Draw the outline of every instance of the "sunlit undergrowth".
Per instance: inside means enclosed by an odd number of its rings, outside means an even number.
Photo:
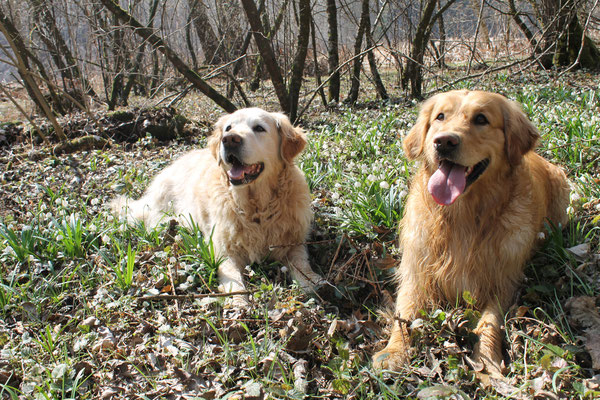
[[[30,161],[25,147],[0,153],[0,394],[10,398],[181,398],[185,395],[203,398],[335,398],[344,399],[453,398],[594,398],[599,395],[598,368],[587,322],[599,314],[593,298],[599,293],[600,157],[600,95],[597,78],[571,74],[554,81],[535,77],[512,83],[510,78],[464,83],[460,86],[496,90],[519,102],[541,131],[540,154],[565,168],[574,187],[568,227],[547,227],[547,240],[526,268],[526,280],[514,307],[506,313],[505,350],[508,370],[506,381],[491,381],[476,373],[469,359],[475,339],[471,331],[479,315],[472,307],[446,308],[424,312],[412,325],[415,344],[413,363],[400,373],[382,373],[372,370],[370,356],[383,345],[385,321],[376,311],[389,302],[394,287],[390,279],[395,261],[401,257],[395,250],[397,231],[414,166],[405,157],[400,143],[416,119],[416,105],[383,104],[370,109],[321,109],[303,122],[310,142],[299,161],[312,190],[315,225],[308,244],[312,265],[338,288],[325,300],[302,295],[281,265],[264,262],[247,270],[253,305],[248,313],[232,309],[224,298],[201,297],[216,290],[217,260],[208,237],[168,221],[155,229],[127,225],[111,216],[106,205],[118,192],[138,197],[154,174],[179,154],[205,141],[162,144],[144,138],[136,145]],[[582,82],[572,86],[574,76]]]

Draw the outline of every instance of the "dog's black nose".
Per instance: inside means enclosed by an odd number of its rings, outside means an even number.
[[[241,146],[242,142],[242,137],[236,134],[227,134],[222,137],[222,144],[223,144],[225,148],[232,149],[236,148]]]
[[[440,134],[433,139],[435,149],[438,153],[443,154],[447,154],[452,152],[458,147],[460,143],[460,139],[457,135],[453,134]]]

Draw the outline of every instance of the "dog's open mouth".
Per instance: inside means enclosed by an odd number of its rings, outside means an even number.
[[[259,163],[248,165],[242,163],[238,158],[233,155],[229,155],[227,162],[231,164],[231,168],[227,172],[231,184],[236,185],[247,184],[255,180],[262,172],[264,168],[264,163]]]
[[[477,180],[489,165],[489,159],[484,159],[473,166],[469,167],[454,163],[448,160],[441,160],[438,166],[438,170],[430,177],[428,184],[428,190],[438,204],[443,205],[450,205],[464,192],[467,187]]]

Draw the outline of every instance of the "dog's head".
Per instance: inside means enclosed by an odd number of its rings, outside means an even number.
[[[292,126],[288,118],[280,113],[270,113],[258,108],[245,108],[220,118],[216,124],[208,145],[217,162],[226,170],[230,183],[235,186],[253,183],[262,176],[277,173],[285,163],[292,163],[294,159],[304,148],[307,143],[302,129]]]
[[[488,173],[506,168],[512,168],[520,164],[525,154],[534,148],[539,135],[537,130],[517,104],[498,94],[479,91],[460,90],[439,94],[429,99],[422,105],[417,122],[405,139],[403,144],[406,155],[411,159],[422,159],[430,176],[427,188],[437,203],[444,205],[450,205],[463,193]]]

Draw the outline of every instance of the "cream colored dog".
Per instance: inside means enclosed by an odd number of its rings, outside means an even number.
[[[501,331],[504,313],[511,304],[516,289],[521,282],[525,265],[547,220],[564,226],[568,219],[566,212],[569,200],[569,187],[564,171],[534,153],[539,133],[517,104],[500,95],[486,92],[461,90],[436,95],[423,104],[417,122],[403,142],[406,157],[420,161],[418,172],[412,181],[401,227],[402,260],[397,273],[399,284],[395,311],[396,317],[387,347],[373,357],[375,366],[398,370],[407,360],[410,344],[407,324],[418,315],[419,310],[440,303],[461,301],[464,292],[469,291],[482,315],[475,332],[480,336],[473,358],[483,363],[489,373],[500,376],[502,370]]]
[[[306,142],[303,130],[292,126],[284,114],[272,113],[256,108],[241,109],[219,119],[206,149],[192,151],[180,158],[155,177],[143,196],[135,202],[121,196],[113,201],[111,208],[131,220],[144,221],[147,226],[154,226],[164,218],[165,212],[175,214],[182,224],[189,224],[191,218],[200,228],[206,239],[211,237],[218,255],[226,259],[219,267],[220,291],[231,292],[244,290],[243,274],[245,266],[268,258],[279,261],[288,267],[294,280],[305,290],[313,290],[324,281],[309,265],[305,243],[312,219],[310,192],[304,176],[293,160],[305,147]],[[237,302],[244,302],[244,298],[236,297]]]

